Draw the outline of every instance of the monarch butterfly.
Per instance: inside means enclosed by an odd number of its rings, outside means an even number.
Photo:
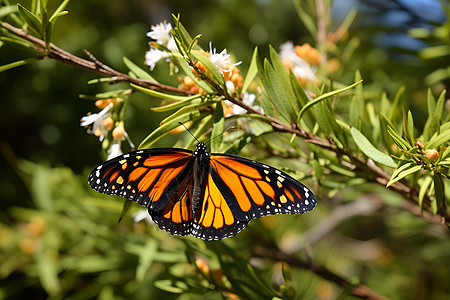
[[[205,143],[199,143],[194,152],[185,149],[171,148],[150,149],[134,151],[109,160],[95,168],[89,176],[88,181],[91,187],[101,193],[121,196],[136,202],[146,207],[154,222],[162,229],[174,235],[191,235],[206,240],[218,240],[235,235],[247,226],[251,219],[274,214],[298,214],[307,212],[313,209],[317,202],[313,193],[306,187],[295,179],[279,170],[264,164],[238,156],[229,154],[208,154]]]

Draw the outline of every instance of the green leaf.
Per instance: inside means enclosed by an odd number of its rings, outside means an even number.
[[[145,246],[141,250],[139,254],[139,261],[136,270],[136,280],[139,282],[143,282],[145,278],[146,273],[149,271],[150,267],[154,260],[157,254],[158,246],[156,240],[152,239],[148,239],[148,240]]]
[[[200,97],[202,95],[196,95],[188,97],[186,96],[181,96],[164,93],[160,92],[150,89],[139,86],[131,83],[130,85],[137,90],[138,90],[144,93],[158,98],[171,100],[174,101],[184,101],[187,99],[195,99]]]
[[[209,112],[201,112],[198,110],[192,110],[188,113],[184,114],[170,121],[165,123],[160,126],[145,138],[139,146],[138,148],[141,149],[149,148],[152,144],[164,136],[168,134],[171,130],[176,128],[176,127],[180,126],[179,122],[184,123],[182,124],[192,121],[204,118],[210,114]]]
[[[317,26],[316,28],[317,23],[314,16],[315,16],[316,11],[314,7],[310,7],[309,3],[313,3],[310,1],[295,0],[294,2],[295,8],[300,19],[307,29],[310,34],[310,36],[314,37],[317,36]]]
[[[175,26],[171,31],[172,34],[175,40],[177,46],[180,52],[183,56],[185,58],[189,57],[188,47],[193,44],[193,40],[192,38],[180,21],[180,18],[178,14],[178,16],[172,15],[173,17],[174,22]]]
[[[39,61],[42,60],[39,58],[28,58],[30,59],[26,59],[18,61],[4,65],[0,66],[0,72],[1,72],[15,68],[21,66]]]
[[[411,148],[411,147],[408,142],[403,139],[403,138],[399,136],[397,132],[388,125],[387,131],[388,133],[391,137],[394,142],[399,148],[403,150],[407,150]]]
[[[280,95],[279,90],[280,86],[275,82],[276,78],[272,67],[270,63],[266,58],[262,65],[258,58],[257,60],[258,73],[265,91],[267,93],[267,97],[263,97],[263,101],[262,105],[265,112],[270,114],[270,110],[271,111],[275,109],[279,114],[285,121],[289,122],[289,112],[285,102],[281,99],[277,99]],[[265,98],[269,100],[273,106],[271,109],[268,109],[268,102],[264,103]]]
[[[225,117],[224,119],[222,103],[218,102],[216,105],[214,112],[214,118],[211,136],[210,144],[211,152],[215,153],[220,152],[220,149],[223,137],[224,129]]]
[[[55,296],[61,293],[61,287],[58,274],[58,267],[56,263],[55,256],[57,256],[57,252],[50,248],[45,248],[40,255],[36,255],[37,265],[37,272],[42,286],[49,295]]]
[[[300,107],[302,107],[308,103],[310,101],[303,87],[300,82],[295,76],[292,71],[291,69],[289,73],[290,77],[290,81],[294,91],[296,97],[300,103]],[[311,130],[315,123],[315,116],[313,111],[309,110],[305,115],[301,121],[305,122],[304,123],[300,123],[301,127],[303,127],[308,130]]]
[[[351,89],[356,86],[362,82],[362,80],[359,81],[351,85],[344,88],[323,94],[318,97],[312,101],[308,102],[305,106],[304,105],[300,112],[297,119],[297,122],[298,124],[304,112],[310,107],[322,101],[327,98],[331,97],[338,94],[350,89]]]
[[[400,106],[400,101],[402,98],[406,89],[405,86],[401,86],[398,90],[394,97],[393,103],[392,104],[390,108],[389,117],[390,120],[394,119],[397,113],[398,114],[400,110],[399,104]]]
[[[207,101],[199,103],[195,103],[188,105],[187,105],[181,108],[161,121],[161,124],[166,124],[164,123],[170,122],[175,119],[179,117],[179,116],[189,112],[189,111],[193,111],[197,110],[198,111],[203,107],[207,105],[209,105],[217,103],[217,101]]]
[[[286,71],[286,69],[279,55],[273,47],[269,44],[269,49],[270,61],[273,68],[275,74],[281,86],[281,91],[282,95],[281,99],[286,102],[287,106],[289,109],[290,116],[292,121],[296,120],[297,113],[300,109],[299,101],[298,101],[296,96],[290,83],[289,75]]]
[[[437,102],[437,104],[432,94],[431,90],[429,90],[427,97],[428,117],[424,127],[423,136],[425,141],[429,140],[435,133],[439,133],[441,121],[445,103],[445,94],[446,96],[445,90],[442,92]]]
[[[1,19],[9,15],[17,12],[17,6],[15,5],[8,5],[0,7],[0,19]]]
[[[417,172],[421,170],[423,166],[419,165],[414,165],[411,163],[407,163],[396,169],[391,177],[391,178],[386,186],[387,187],[404,178],[407,176]]]
[[[418,196],[418,203],[420,208],[422,209],[423,203],[424,198],[428,189],[429,188],[432,181],[433,181],[433,177],[427,175],[423,180],[423,181],[420,185],[419,184],[420,188]]]
[[[438,135],[433,137],[428,143],[425,143],[425,147],[428,149],[437,149],[440,145],[444,145],[446,143],[450,140],[450,128]]]
[[[435,203],[432,203],[433,214],[437,214],[438,209],[440,208],[443,203],[444,199],[444,190],[443,183],[442,183],[440,175],[438,173],[434,173],[433,177],[434,189],[435,199]]]
[[[124,200],[124,201],[121,213],[120,214],[118,222],[119,223],[128,215],[132,207],[133,202],[128,200]]]
[[[139,78],[149,80],[153,82],[157,82],[150,74],[132,62],[132,61],[125,57],[123,57],[123,61],[130,71],[135,74],[137,78]]]
[[[410,141],[413,146],[415,142],[414,129],[414,122],[412,114],[410,110],[408,110],[408,114],[407,119],[408,117],[407,124],[408,133],[410,140]]]
[[[186,287],[186,289],[174,286],[172,280],[167,280],[169,279],[165,280],[158,280],[154,282],[154,286],[164,291],[166,291],[170,293],[179,294],[185,293],[187,289]]]
[[[388,167],[395,168],[396,164],[390,156],[385,154],[374,147],[366,137],[358,130],[353,126],[350,130],[353,138],[358,147],[360,148],[363,153],[376,162]]]
[[[18,2],[17,6],[19,14],[21,17],[27,24],[39,37],[43,38],[42,25],[41,21],[38,18],[38,17],[19,3]]]
[[[187,96],[185,100],[178,101],[165,105],[157,107],[152,107],[151,110],[157,112],[162,112],[177,109],[184,107],[188,105],[194,104],[195,105],[204,102],[211,103],[206,101],[207,97],[204,95],[198,94],[193,96],[188,97]]]
[[[50,23],[54,24],[59,17],[67,14],[69,12],[65,11],[64,10],[66,6],[67,6],[70,1],[71,0],[64,0],[58,7],[54,12],[52,15],[49,20]]]
[[[242,89],[242,93],[245,93],[257,74],[257,67],[256,60],[258,56],[257,53],[258,53],[258,49],[259,48],[255,47],[250,64],[249,68],[248,69],[247,74],[244,80]]]

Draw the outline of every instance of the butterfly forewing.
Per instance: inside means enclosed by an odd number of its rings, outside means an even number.
[[[211,159],[211,170],[212,178],[227,201],[235,217],[239,220],[246,221],[266,215],[279,214],[296,214],[308,212],[314,208],[316,204],[316,199],[313,193],[302,184],[287,174],[275,168],[247,159],[238,156],[225,154],[212,154]]]
[[[92,188],[104,194],[118,195],[134,201],[153,210],[162,210],[190,171],[190,167],[192,163],[192,152],[182,149],[151,149],[135,151],[119,156],[100,165],[89,175],[88,181]]]

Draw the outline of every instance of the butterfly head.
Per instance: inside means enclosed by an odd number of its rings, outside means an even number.
[[[202,162],[209,163],[210,157],[209,153],[207,151],[207,147],[204,143],[200,142],[197,146],[193,154],[193,155],[198,161]]]

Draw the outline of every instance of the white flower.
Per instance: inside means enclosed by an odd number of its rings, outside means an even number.
[[[306,61],[301,58],[295,53],[294,44],[290,41],[285,43],[280,46],[280,52],[279,54],[282,61],[292,63],[293,67],[291,68],[293,73],[297,77],[305,78],[309,80],[316,80],[315,72],[315,68],[311,67]]]
[[[171,24],[165,21],[151,27],[151,31],[147,33],[147,36],[153,39],[159,44],[163,46],[168,48],[168,46],[169,42],[172,37],[170,33],[170,31],[172,28]]]
[[[222,50],[222,52],[218,53],[217,53],[215,48],[212,48],[212,44],[210,41],[209,47],[210,45],[209,58],[209,59],[212,63],[219,71],[222,75],[224,71],[228,71],[229,67],[231,66],[231,62],[230,55],[228,54],[226,49]],[[232,64],[234,65],[238,65],[242,62],[237,62],[239,63]]]
[[[227,81],[226,82],[226,87],[229,94],[233,95],[235,91],[235,87],[234,83],[230,80],[229,80]]]
[[[109,160],[123,154],[122,150],[121,149],[121,140],[114,140],[114,142],[110,147],[107,152],[108,154],[107,160]]]
[[[92,128],[89,128],[88,131],[89,134],[93,134],[99,137],[100,142],[102,142],[104,138],[108,131],[105,127],[103,123],[104,119],[108,117],[109,116],[111,112],[109,111],[114,107],[113,103],[109,103],[103,110],[98,113],[85,116],[81,118],[81,122],[80,125],[84,127],[87,126],[91,126],[92,124]]]
[[[143,220],[144,220],[150,225],[154,225],[154,223],[149,214],[147,210],[142,210],[132,214],[133,216],[134,223],[137,223]]]
[[[256,98],[255,94],[250,94],[252,93],[245,92],[242,99],[243,103],[254,108],[254,109],[258,111],[263,112],[262,110],[263,109],[258,106],[253,106],[254,102]],[[235,115],[244,114],[248,111],[244,108],[231,102],[232,101],[225,100],[225,104],[232,107],[232,114]]]
[[[162,59],[165,59],[170,58],[170,53],[160,50],[156,48],[151,48],[150,50],[146,52],[145,57],[145,61],[146,63],[150,68],[152,71],[155,67],[156,63]]]
[[[167,45],[167,49],[169,49],[169,50],[174,52],[178,52],[178,49],[176,45],[175,41],[173,37],[171,37]]]

